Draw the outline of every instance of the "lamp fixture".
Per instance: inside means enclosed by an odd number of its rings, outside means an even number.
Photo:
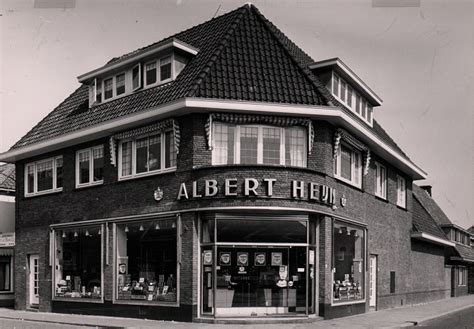
[[[62,236],[62,238],[66,238],[66,235],[65,231],[63,231]]]
[[[351,234],[351,229],[350,231],[347,227],[347,235],[350,236]]]
[[[98,230],[98,235],[101,235],[101,229]]]
[[[176,228],[176,225],[174,221],[173,221],[171,226],[172,228]]]
[[[140,231],[144,231],[144,229],[143,225],[140,225],[139,230]]]
[[[124,230],[125,233],[128,233],[129,231],[129,229],[127,225]]]
[[[90,236],[89,232],[86,228],[85,236]]]
[[[78,237],[78,233],[76,230],[74,233],[74,237]]]
[[[342,227],[341,229],[340,227],[338,233],[340,234],[344,233],[342,231]]]
[[[155,230],[160,230],[160,226],[159,223],[156,223],[155,228]]]

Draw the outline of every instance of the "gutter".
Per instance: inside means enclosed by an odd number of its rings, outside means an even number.
[[[305,117],[315,119],[322,119],[337,125],[341,125],[363,141],[368,144],[371,149],[395,162],[395,166],[407,173],[414,179],[426,179],[427,173],[378,137],[370,129],[347,114],[340,107],[328,106],[300,105],[293,105],[273,103],[265,103],[242,101],[227,101],[218,99],[182,98],[178,100],[123,117],[111,120],[54,138],[11,150],[0,154],[0,161],[13,162],[80,143],[108,136],[118,131],[157,120],[161,120],[174,115],[180,115],[190,113],[189,109],[197,109],[198,113],[223,112],[235,112],[256,114],[277,115]]]
[[[455,247],[455,243],[449,241],[445,239],[440,238],[430,234],[422,232],[414,232],[412,233],[411,234],[411,238],[412,238],[440,245],[446,246]]]

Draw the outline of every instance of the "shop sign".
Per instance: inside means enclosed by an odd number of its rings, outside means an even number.
[[[0,247],[8,247],[15,246],[15,233],[2,233],[4,234],[0,234]]]
[[[210,198],[218,196],[220,194],[226,197],[233,197],[242,196],[247,197],[251,196],[256,197],[260,196],[270,198],[275,196],[274,191],[278,185],[277,179],[271,178],[266,178],[259,180],[252,178],[245,178],[240,180],[235,178],[224,179],[224,184],[219,184],[216,180],[212,179],[201,181],[193,181],[191,186],[181,182],[177,196],[177,200],[185,200],[203,198]],[[333,206],[336,206],[336,192],[334,188],[313,182],[309,182],[293,180],[291,183],[291,189],[290,193],[292,198],[297,199],[305,199],[315,201]],[[347,202],[344,199],[344,204]]]

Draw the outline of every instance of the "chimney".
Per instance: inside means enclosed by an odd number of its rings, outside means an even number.
[[[431,197],[432,195],[432,186],[430,185],[423,185],[425,186],[420,186],[420,188],[421,188],[427,192]]]

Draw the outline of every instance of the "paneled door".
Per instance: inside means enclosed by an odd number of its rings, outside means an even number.
[[[29,302],[31,306],[37,306],[39,303],[39,256],[37,255],[30,255],[29,258]]]

